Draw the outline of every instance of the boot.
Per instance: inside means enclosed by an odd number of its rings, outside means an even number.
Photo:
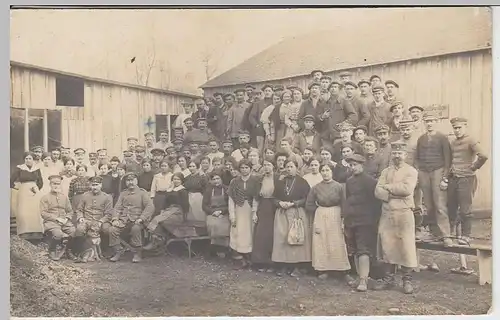
[[[123,253],[123,248],[119,245],[113,248],[115,253],[114,254],[110,259],[111,262],[116,262],[120,260],[121,256]]]
[[[405,294],[412,294],[414,290],[412,283],[410,279],[403,279],[403,289]]]
[[[54,261],[57,261],[61,259],[64,255],[66,251],[66,246],[62,245],[57,249],[56,248],[55,254],[56,260]]]
[[[359,283],[356,289],[357,291],[362,292],[366,292],[367,290],[367,279],[365,278],[360,278],[359,281]]]
[[[159,237],[160,236],[153,235],[152,237],[152,241],[147,244],[147,245],[143,247],[143,250],[148,251],[150,251],[158,248],[162,246],[164,242],[163,238]]]
[[[142,248],[136,248],[134,254],[132,261],[134,263],[138,263],[142,261]]]
[[[58,261],[59,260],[57,257],[57,247],[59,243],[59,241],[53,238],[48,241],[49,242],[48,244],[49,258],[54,261]]]

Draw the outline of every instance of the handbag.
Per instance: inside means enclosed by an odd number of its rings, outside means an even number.
[[[288,234],[287,239],[288,244],[293,246],[297,246],[302,245],[305,243],[305,229],[303,219],[299,217],[298,213],[298,209],[295,209],[296,211],[295,217],[290,221]]]

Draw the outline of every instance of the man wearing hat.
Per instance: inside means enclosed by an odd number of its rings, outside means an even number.
[[[143,146],[139,145],[135,147],[135,160],[141,167],[144,160],[148,160],[146,157],[146,148]],[[140,172],[137,172],[137,174],[141,174],[139,173],[142,172],[142,167]]]
[[[332,97],[340,98],[344,99],[345,95],[342,89],[343,87],[342,83],[340,81],[334,80],[330,83],[330,84],[328,88],[328,95],[321,96],[324,101],[328,101]]]
[[[298,134],[295,140],[294,151],[299,154],[303,154],[305,149],[308,148],[312,150],[314,154],[318,155],[320,153],[321,145],[321,139],[320,134],[316,131],[315,126],[315,120],[314,116],[310,115],[305,115],[302,120],[304,125],[304,129]]]
[[[226,127],[227,119],[227,114],[228,106],[224,102],[222,98],[222,94],[216,96],[221,99],[216,100],[216,104],[210,108],[207,114],[207,125],[210,130],[215,137],[220,140],[224,139]]]
[[[35,146],[32,148],[34,168],[35,167],[40,167],[43,165],[42,158],[44,151],[43,147],[41,146]]]
[[[390,111],[392,115],[390,119],[388,124],[389,128],[390,140],[391,142],[396,141],[401,139],[401,134],[400,123],[411,119],[408,117],[404,116],[403,104],[399,101],[393,101],[391,104]]]
[[[352,140],[354,126],[347,121],[340,123],[336,126],[336,129],[339,133],[339,140],[335,141],[332,148],[331,147],[332,153],[332,160],[338,163],[343,159],[342,154],[342,149],[346,146],[351,146],[354,153],[363,154],[363,150],[362,146],[358,143]]]
[[[154,206],[151,198],[146,190],[142,189],[137,186],[138,178],[135,173],[128,173],[124,178],[127,190],[122,191],[114,208],[111,219],[111,226],[109,230],[110,235],[109,244],[113,249],[115,253],[110,261],[114,262],[118,261],[123,253],[123,249],[120,243],[120,238],[127,235],[131,236],[130,244],[133,248],[134,256],[132,262],[136,263],[142,261],[142,247],[143,243],[142,234],[146,224],[154,213]]]
[[[354,255],[354,260],[359,279],[357,290],[362,292],[367,291],[367,282],[370,271],[370,258],[376,258],[377,226],[381,203],[374,195],[377,179],[368,174],[364,170],[364,164],[366,160],[362,155],[356,154],[352,154],[344,160],[349,164],[352,174],[346,181],[346,200],[343,212],[346,240],[349,253]]]
[[[386,82],[385,80],[386,93],[385,100],[390,104],[391,104],[397,101],[401,102],[403,106],[403,110],[406,116],[409,113],[406,109],[406,107],[402,101],[404,101],[399,96],[398,91],[399,93],[399,84],[393,80],[387,80]]]
[[[425,124],[423,120],[423,118],[424,108],[420,106],[416,105],[412,105],[409,109],[410,116],[412,119],[414,123],[413,124],[414,129],[413,130],[414,134],[417,138],[426,133],[427,132]]]
[[[384,100],[384,86],[376,86],[372,87],[372,92],[374,100],[369,106],[370,116],[370,120],[368,126],[368,134],[374,136],[376,128],[389,122],[391,116],[390,108],[390,104]]]
[[[264,144],[265,132],[261,121],[261,117],[262,113],[266,107],[272,105],[272,99],[274,91],[271,85],[265,84],[261,89],[264,94],[264,98],[259,101],[254,103],[249,114],[249,120],[251,139],[252,145],[258,149],[261,154],[264,148]]]
[[[165,149],[155,148],[151,150],[152,158],[151,164],[152,170],[153,172],[158,173],[160,170],[160,165],[165,155]]]
[[[128,172],[133,172],[137,173],[141,172],[142,168],[142,165],[137,162],[134,156],[134,152],[130,150],[124,150],[123,153],[123,162],[122,162],[125,166],[125,171]]]
[[[151,151],[154,147],[155,141],[154,133],[152,132],[148,132],[144,134],[145,150],[145,155],[147,158],[151,158]]]
[[[450,174],[448,184],[448,197],[449,213],[452,226],[461,229],[456,231],[460,244],[469,244],[471,232],[471,209],[473,197],[477,188],[477,182],[476,171],[480,169],[486,162],[488,158],[482,149],[478,140],[471,137],[467,132],[468,126],[468,120],[462,117],[455,117],[450,120],[455,137],[451,142],[452,160]]]
[[[245,114],[246,109],[250,106],[245,100],[245,89],[238,89],[235,91],[236,97],[236,102],[232,108],[228,112],[226,136],[233,140],[233,144],[238,148],[239,147],[238,136],[239,131],[243,128],[243,118]]]
[[[183,139],[182,139],[177,138],[173,140],[172,143],[174,147],[175,152],[179,155],[180,155],[182,150],[183,144],[184,144]]]
[[[246,100],[248,103],[252,103],[253,93],[256,88],[256,87],[250,84],[246,84],[245,86]]]
[[[220,92],[215,92],[213,95],[213,96],[215,100],[215,106],[220,107],[224,104],[224,95]]]
[[[204,99],[203,98],[199,98],[194,101],[194,102],[196,110],[193,113],[191,117],[193,121],[195,129],[197,126],[197,122],[198,118],[202,118],[206,119],[208,115],[209,108],[206,104]]]
[[[273,90],[275,94],[281,96],[283,92],[285,89],[283,85],[279,84],[273,87]]]
[[[378,153],[378,141],[375,137],[367,136],[364,140],[363,146],[364,156],[365,156],[364,171],[376,179],[379,177],[382,170],[387,167],[385,163],[383,163],[382,158]]]
[[[372,75],[369,79],[371,87],[380,86],[382,85],[382,81],[380,77],[381,76],[376,75]]]
[[[390,138],[389,131],[389,127],[386,125],[380,125],[375,131],[375,135],[378,141],[378,147],[377,154],[381,162],[382,168],[386,168],[390,165],[391,151]]]
[[[320,80],[321,88],[321,99],[324,101],[328,101],[329,97],[330,99],[329,89],[331,82],[332,84],[332,79],[330,76],[324,75],[323,75]]]
[[[367,135],[367,127],[363,125],[357,125],[353,130],[353,136],[352,140],[358,143],[362,146],[364,145],[364,142]]]
[[[196,142],[204,144],[208,144],[209,138],[211,134],[208,129],[207,126],[207,119],[205,118],[201,118],[201,117],[197,119],[198,122],[195,129],[185,134],[184,139],[184,143],[187,143]]]
[[[320,115],[317,110],[321,108],[318,107],[324,103],[321,99],[320,95],[321,93],[321,86],[319,82],[313,82],[308,85],[309,97],[303,101],[300,107],[298,115],[299,122],[299,126],[304,130],[304,124],[303,120],[306,115],[312,115],[316,119],[315,123],[315,127],[318,132],[321,128],[319,127],[320,123],[319,118]]]
[[[60,148],[61,152],[61,161],[64,163],[65,160],[69,158],[71,158],[71,149],[66,147],[61,146]]]
[[[68,196],[61,192],[61,187],[62,177],[58,175],[53,175],[48,178],[50,182],[50,192],[43,196],[40,201],[41,216],[43,220],[43,224],[45,232],[50,232],[51,236],[51,240],[49,242],[49,258],[56,261],[61,259],[65,252],[66,243],[75,235],[75,228],[72,222],[73,214],[72,206]]]
[[[98,159],[99,166],[101,164],[108,164],[109,162],[108,156],[107,149],[103,148],[96,150]]]
[[[369,122],[370,118],[370,113],[368,108],[368,104],[363,103],[361,99],[356,96],[356,91],[358,87],[354,82],[350,81],[346,81],[344,84],[345,99],[351,103],[355,110],[358,117],[357,125],[367,126]]]
[[[427,114],[423,117],[427,128],[427,133],[419,137],[417,141],[417,146],[415,154],[415,159],[419,173],[419,185],[423,193],[423,201],[427,209],[427,216],[429,219],[430,231],[437,240],[442,240],[445,246],[453,244],[450,238],[450,223],[448,215],[447,200],[447,192],[441,189],[441,183],[447,184],[452,159],[451,148],[448,137],[435,129],[438,119],[434,114]]]
[[[351,82],[352,73],[348,71],[344,71],[340,73],[339,76],[341,84],[345,86],[345,85],[347,82]]]
[[[371,94],[371,84],[369,80],[363,79],[358,82],[359,94],[358,98],[362,104],[366,105],[368,109],[368,107],[373,100],[373,96]]]
[[[77,223],[75,236],[85,236],[90,230],[104,233],[105,235],[109,237],[109,230],[111,217],[113,209],[113,203],[112,196],[107,194],[102,191],[102,185],[103,177],[98,176],[90,178],[91,190],[84,194],[76,209]]]
[[[187,129],[184,125],[184,120],[187,118],[192,118],[193,116],[193,108],[192,104],[188,103],[183,103],[185,104],[182,104],[183,109],[182,113],[178,115],[173,124],[174,127],[179,127],[183,128],[183,133],[185,133]]]
[[[321,79],[324,73],[322,70],[317,69],[312,71],[311,72],[311,81],[314,82],[320,83]]]
[[[169,141],[168,142],[169,137],[169,133],[167,129],[164,129],[160,131],[159,141],[155,143],[154,148],[156,148],[165,149],[165,148]]]
[[[379,222],[378,229],[377,258],[386,265],[386,274],[376,289],[384,289],[393,286],[397,265],[401,266],[403,274],[403,289],[406,294],[413,294],[412,275],[412,269],[417,267],[417,257],[415,239],[415,225],[413,213],[413,192],[417,184],[418,176],[418,171],[405,162],[406,154],[406,144],[398,141],[391,144],[391,165],[382,171],[375,189],[375,197],[382,201],[382,210]]]
[[[138,144],[138,138],[134,137],[130,137],[128,138],[127,139],[127,149],[132,150],[134,150],[136,145]]]
[[[86,160],[85,153],[86,155],[86,150],[82,148],[77,148],[74,150],[75,160],[75,167],[78,165],[85,165],[87,168],[86,176],[88,177],[92,177],[96,175],[96,172],[93,167],[91,167],[89,163]]]
[[[97,153],[95,152],[89,152],[88,159],[89,157],[89,168],[90,168],[96,173],[99,171],[98,166],[99,166]]]

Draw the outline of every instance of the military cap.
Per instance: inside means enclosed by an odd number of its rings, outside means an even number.
[[[233,93],[227,93],[223,95],[223,98],[226,99],[228,97],[233,97],[234,98],[235,97]]]
[[[246,88],[251,88],[255,90],[256,88],[256,87],[250,84],[246,84],[245,87]]]
[[[375,129],[375,133],[389,132],[390,129],[389,128],[387,125],[381,125],[379,126]]]
[[[391,149],[395,151],[406,151],[407,145],[405,142],[401,141],[396,141],[391,143]]]
[[[341,77],[352,76],[352,73],[348,71],[344,71],[340,73],[339,76]]]
[[[201,121],[205,121],[208,120],[204,117],[199,117],[199,119],[198,117],[196,121],[197,123]]]
[[[238,136],[243,135],[250,135],[250,134],[247,130],[241,129],[238,131]]]
[[[33,153],[34,152],[37,150],[41,150],[42,152],[44,148],[41,146],[34,146],[32,149]]]
[[[150,132],[146,132],[145,134],[144,132],[144,137],[153,136],[154,136],[154,133]]]
[[[336,84],[337,85],[338,85],[339,87],[343,85],[338,81],[337,80],[333,80],[328,87],[328,90],[330,90],[332,86]]]
[[[377,79],[381,80],[381,77],[377,75],[372,75],[369,79],[370,82],[374,80],[372,79]]]
[[[362,125],[358,125],[353,131],[355,132],[359,130],[363,130],[366,134],[368,130],[366,126]]]
[[[143,146],[139,146],[139,145],[135,147],[135,152],[145,152],[146,150],[147,149]]]
[[[232,145],[233,144],[232,140],[228,140],[230,139],[223,141],[222,144],[231,144]]]
[[[103,152],[101,151],[107,152],[107,149],[105,148],[101,148],[96,151],[98,153]]]
[[[177,131],[183,131],[184,130],[182,126],[177,126],[172,128],[174,129],[172,130]]]
[[[400,101],[396,101],[392,102],[389,110],[391,111],[389,112],[392,112],[394,108],[395,107],[399,105],[403,105],[404,104]]]
[[[458,124],[467,124],[468,120],[466,118],[460,117],[455,117],[451,119],[450,118],[450,122],[452,126]]]
[[[366,162],[366,158],[364,156],[354,153],[356,154],[352,154],[345,159],[347,163],[351,162],[354,162],[362,164]]]
[[[361,84],[365,83],[366,84],[371,85],[370,81],[365,79],[363,79],[358,82],[358,87],[362,85]]]
[[[110,159],[110,162],[121,162],[118,157],[114,156]]]
[[[420,106],[416,105],[412,105],[414,106],[409,107],[409,111],[411,111],[413,109],[417,109],[423,112],[424,110],[424,108]]]
[[[81,148],[77,148],[74,150],[74,154],[81,153],[86,153],[85,149]]]
[[[91,156],[97,157],[97,152],[91,152],[88,154],[90,158],[91,157],[93,157]]]
[[[219,96],[223,96],[223,94],[219,92],[215,92],[213,95],[213,97]]]
[[[138,178],[136,173],[132,172],[129,172],[128,174],[127,172],[123,178],[125,180],[129,180],[136,179]]]
[[[312,70],[310,74],[313,75],[318,72],[321,72],[323,75],[324,71],[317,69],[313,70]]]
[[[262,86],[261,89],[263,91],[267,88],[269,88],[273,90],[274,92],[274,90],[273,86],[269,84],[266,84]]]
[[[276,91],[280,91],[285,89],[283,85],[279,84],[277,85],[275,85],[273,89]]]
[[[388,84],[392,84],[393,85],[397,88],[399,88],[399,85],[393,80],[389,80],[385,81],[385,83],[386,87]]]
[[[192,121],[194,120],[190,117],[187,117],[187,118],[183,120],[183,124],[184,123],[188,121]]]
[[[63,178],[62,176],[58,175],[50,175],[48,178],[49,181],[57,180],[61,181]]]
[[[326,79],[332,81],[332,77],[327,75],[323,75],[320,79],[321,80]]]
[[[164,150],[160,148],[154,148],[151,150],[151,154],[165,154],[165,150]]]
[[[400,121],[399,126],[401,128],[406,128],[410,127],[411,128],[414,123],[414,121],[412,120],[402,120],[404,121]]]
[[[308,114],[303,117],[303,121],[313,121],[313,122],[315,121],[315,117],[312,115]]]
[[[315,86],[321,87],[320,83],[316,82],[313,82],[308,85],[308,89],[311,90],[312,87]]]
[[[175,144],[183,144],[183,139],[179,138],[176,138],[172,140],[172,143]]]
[[[60,153],[61,149],[62,148],[56,148],[58,147],[55,148],[50,151],[59,151]]]
[[[102,177],[98,176],[93,176],[95,177],[91,177],[89,180],[91,184],[98,184],[102,183],[103,180]]]
[[[241,92],[245,93],[246,92],[244,88],[236,88],[238,89],[234,90],[234,94],[239,93],[237,92]]]
[[[349,85],[355,88],[359,88],[358,87],[354,82],[350,81],[346,81],[344,84],[344,86],[348,86]]]
[[[372,87],[372,92],[385,91],[385,88],[383,86],[379,85],[376,85]]]
[[[423,120],[426,121],[436,121],[438,120],[437,116],[431,113],[426,113],[425,115],[424,113]]]
[[[345,121],[340,123],[339,123],[335,126],[337,131],[346,131],[353,130],[354,128],[354,126],[350,123]]]
[[[122,153],[125,154],[132,154],[133,152],[133,151],[129,149],[125,149],[125,151],[124,149]]]
[[[138,139],[134,137],[131,137],[127,138],[127,141],[138,141]]]

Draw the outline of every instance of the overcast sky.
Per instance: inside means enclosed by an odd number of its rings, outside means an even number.
[[[370,22],[403,9],[353,9],[205,10],[32,10],[11,10],[11,59],[18,61],[81,74],[137,84],[136,68],[141,75],[155,52],[155,66],[152,70],[148,85],[190,92],[197,92],[197,88],[206,81],[204,61],[207,52],[213,56],[211,67],[216,67],[215,76],[237,65],[255,54],[288,37],[301,33],[307,33],[362,23],[370,26]],[[135,56],[136,62],[129,62]]]

